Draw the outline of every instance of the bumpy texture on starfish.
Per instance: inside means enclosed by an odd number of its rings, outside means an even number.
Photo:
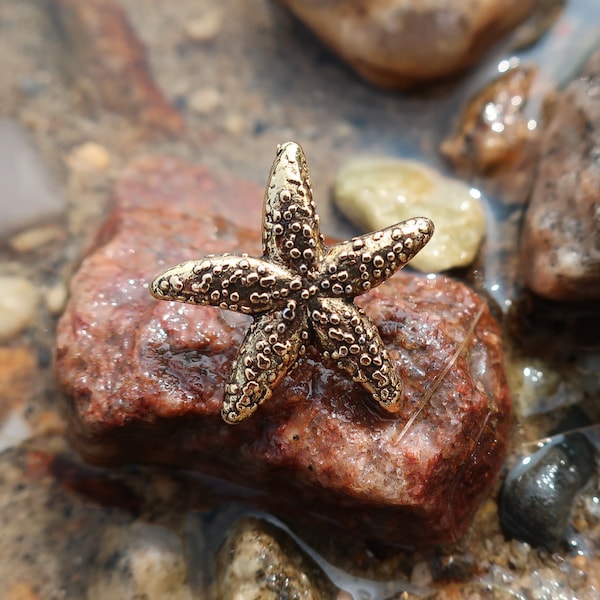
[[[385,410],[396,413],[400,408],[402,385],[376,327],[361,309],[353,303],[353,298],[380,284],[408,262],[429,240],[433,233],[433,224],[428,218],[416,218],[327,248],[324,243],[315,209],[305,156],[299,144],[291,142],[279,146],[265,191],[263,234],[263,258],[254,258],[247,255],[210,255],[201,260],[185,262],[162,273],[150,284],[150,291],[156,298],[218,307],[255,316],[238,352],[225,393],[222,415],[226,423],[237,423],[248,417],[265,401],[311,342],[340,369],[362,384]]]

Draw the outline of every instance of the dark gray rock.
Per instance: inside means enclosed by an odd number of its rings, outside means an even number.
[[[507,475],[502,488],[499,505],[499,514],[503,530],[508,537],[513,537],[537,547],[542,546],[551,550],[556,549],[565,538],[575,497],[590,479],[594,471],[595,460],[594,447],[582,432],[575,432],[556,435],[551,442],[530,455],[524,457]],[[562,423],[560,429],[569,430],[589,424],[580,411],[574,410]]]

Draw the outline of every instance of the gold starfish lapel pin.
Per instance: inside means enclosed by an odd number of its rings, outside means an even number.
[[[150,294],[159,299],[214,306],[251,315],[256,319],[247,331],[235,361],[225,392],[222,415],[226,423],[235,424],[250,416],[263,403],[305,350],[308,343],[313,344],[356,382],[360,382],[386,411],[397,412],[401,407],[402,385],[376,327],[364,312],[353,302],[353,298],[379,285],[408,263],[430,240],[435,227],[429,219],[420,217],[328,247],[324,245],[315,208],[305,155],[301,147],[292,141],[278,147],[265,192],[263,232],[263,256],[259,258],[233,254],[211,255],[199,260],[184,262],[161,273],[150,285]]]

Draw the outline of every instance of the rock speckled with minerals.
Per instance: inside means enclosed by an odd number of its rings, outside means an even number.
[[[95,249],[83,262],[71,285],[71,298],[57,330],[56,372],[70,399],[74,443],[87,459],[103,463],[156,463],[189,468],[264,490],[271,509],[280,514],[309,507],[312,523],[336,525],[356,535],[398,544],[426,546],[455,539],[465,530],[481,498],[487,493],[502,463],[510,421],[510,404],[505,378],[499,331],[483,300],[463,284],[443,276],[431,278],[401,273],[355,300],[374,323],[405,388],[400,411],[392,417],[381,413],[364,387],[336,371],[334,362],[319,355],[310,345],[256,416],[233,428],[220,418],[226,384],[250,317],[213,306],[200,308],[174,302],[157,302],[146,289],[160,268],[209,254],[244,251],[260,256],[260,232],[237,226],[224,217],[235,201],[238,215],[247,215],[261,204],[262,190],[236,180],[218,181],[206,169],[171,160],[149,159],[128,167],[117,185],[114,209],[100,235]]]
[[[337,590],[323,575],[319,569],[302,555],[290,540],[273,526],[257,518],[246,517],[233,524],[217,555],[216,561],[214,590],[215,598],[234,598],[238,600],[279,600],[283,598],[302,600],[321,600],[337,598]]]

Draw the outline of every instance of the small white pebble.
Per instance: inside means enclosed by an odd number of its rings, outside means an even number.
[[[192,91],[188,99],[188,104],[191,110],[199,114],[207,114],[214,111],[221,103],[221,95],[217,89],[213,88],[205,88]]]
[[[561,377],[560,373],[541,359],[528,357],[514,357],[506,363],[507,377],[514,408],[520,417],[529,417],[536,414],[545,414],[556,409],[575,404],[583,399],[583,390],[576,388],[573,383]]]
[[[110,154],[106,148],[94,142],[86,142],[73,148],[67,156],[65,160],[69,168],[73,171],[83,173],[101,172],[106,170],[110,166],[111,160]]]
[[[34,285],[27,279],[15,276],[4,276],[0,278],[0,341],[8,340],[17,334],[23,329],[30,325],[35,316],[38,300],[38,292]]]
[[[61,282],[45,290],[44,298],[49,312],[53,315],[58,315],[63,311],[68,294],[66,285]]]
[[[25,419],[21,410],[14,410],[0,425],[0,452],[8,448],[16,446],[21,442],[32,436],[32,429]]]
[[[432,574],[428,562],[422,561],[415,564],[412,570],[410,580],[411,584],[420,587],[425,587],[431,584],[433,580]]]
[[[130,554],[130,563],[137,596],[151,600],[156,600],[168,598],[172,600],[191,600],[191,594],[187,582],[185,559],[179,541],[174,532],[164,529],[164,534],[155,538],[150,534],[147,544],[137,546],[132,548]],[[153,526],[147,526],[149,530]]]
[[[185,26],[185,33],[190,40],[199,43],[209,42],[215,39],[221,31],[223,23],[223,11],[216,9],[207,12],[200,16],[189,21]]]

